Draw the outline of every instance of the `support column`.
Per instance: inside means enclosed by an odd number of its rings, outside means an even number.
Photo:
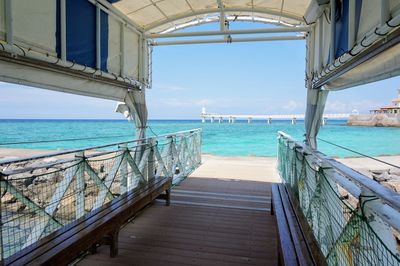
[[[316,89],[312,89],[310,86],[307,91],[307,106],[305,120],[306,140],[306,144],[310,146],[313,149],[317,149],[317,145],[316,138],[320,127],[327,98],[328,94],[328,90]]]
[[[205,117],[203,115],[202,117],[202,123],[205,123],[206,121]]]
[[[297,124],[296,123],[296,117],[293,117],[291,123],[293,125]]]
[[[252,118],[250,116],[248,119],[248,123],[250,124],[252,122]]]
[[[214,117],[211,117],[210,120],[211,123],[214,123]]]
[[[148,115],[145,97],[145,88],[139,91],[136,90],[128,91],[125,97],[124,103],[119,103],[117,106],[116,111],[121,113],[130,121],[134,120],[136,127],[136,139],[144,139],[146,136],[146,132]],[[139,163],[142,154],[145,148],[142,144],[143,140],[137,142],[138,146],[135,152],[135,162]]]
[[[268,124],[272,124],[272,118],[268,118],[267,121]]]
[[[221,123],[222,123],[223,119],[222,117],[219,117],[218,122]]]
[[[232,117],[232,123],[235,123],[236,118],[234,117]]]

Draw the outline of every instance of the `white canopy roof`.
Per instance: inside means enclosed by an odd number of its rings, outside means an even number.
[[[121,0],[111,4],[116,8],[127,16],[130,20],[141,28],[149,33],[159,33],[172,31],[193,25],[217,21],[223,13],[227,20],[243,20],[282,24],[297,25],[305,23],[303,17],[309,5],[310,0]]]

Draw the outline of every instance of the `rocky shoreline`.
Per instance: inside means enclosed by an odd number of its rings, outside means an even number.
[[[364,126],[385,127],[400,127],[400,114],[359,114],[357,115],[350,115],[347,122],[347,125],[352,126]]]
[[[370,170],[371,176],[374,180],[387,187],[397,192],[398,193],[400,193],[400,169],[396,168],[389,168],[391,169],[381,170]]]

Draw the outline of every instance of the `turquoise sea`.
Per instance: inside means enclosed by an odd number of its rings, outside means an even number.
[[[238,121],[234,124],[222,123],[209,123],[202,124],[200,120],[150,120],[149,124],[152,130],[157,134],[167,133],[196,128],[203,128],[203,153],[231,156],[245,156],[249,155],[264,156],[276,156],[277,151],[276,138],[276,132],[280,130],[289,134],[299,140],[303,140],[304,130],[304,122],[299,120],[295,126],[288,121],[274,121],[269,125],[264,121],[253,121],[250,125],[245,121]],[[134,135],[134,124],[123,120],[0,120],[0,144],[15,142],[51,140],[74,138],[107,137],[100,139],[63,142],[12,145],[1,145],[0,148],[65,149],[85,147],[132,139]],[[400,154],[400,128],[364,127],[350,127],[346,125],[346,121],[336,121],[330,120],[320,131],[319,137],[324,139],[372,156]],[[319,150],[329,155],[344,157],[357,155],[324,143],[319,143]],[[152,131],[148,131],[148,136],[152,135]],[[120,138],[114,136],[126,135]]]

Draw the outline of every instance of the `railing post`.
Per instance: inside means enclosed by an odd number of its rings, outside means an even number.
[[[1,266],[5,264],[3,262],[4,254],[3,235],[3,216],[2,218],[3,210],[3,201],[0,201],[0,264]],[[0,179],[5,179],[6,175],[5,177],[1,171],[0,172]]]
[[[187,147],[186,149],[187,144],[185,135],[182,135],[180,138],[180,147],[178,157],[179,155],[180,164],[180,168],[183,168],[178,170],[180,170],[180,174],[186,175],[187,173]]]
[[[198,149],[199,163],[203,162],[202,161],[202,141],[203,143],[202,136],[202,130],[200,130],[197,137],[198,143]]]
[[[128,149],[127,144],[121,144],[119,147],[119,151],[120,153],[123,158],[120,167],[121,178],[120,189],[120,193],[121,195],[127,192],[128,188],[131,184],[130,185],[130,181],[128,178],[128,172],[127,155]]]
[[[175,161],[176,153],[175,155],[173,151],[176,150],[176,140],[175,135],[172,135],[168,137],[170,139],[170,143],[171,143],[168,155],[169,171],[172,178],[175,174],[176,166]],[[174,148],[175,146],[175,150]]]
[[[76,200],[75,204],[76,210],[76,219],[80,218],[80,217],[84,216],[85,212],[85,166],[86,162],[84,151],[79,152],[75,153],[75,158],[77,158],[81,159],[76,175]]]
[[[149,141],[150,155],[149,153],[147,168],[147,181],[154,179],[155,173],[155,163],[154,165],[155,159],[154,148],[157,144],[156,140],[154,138],[150,138]]]

